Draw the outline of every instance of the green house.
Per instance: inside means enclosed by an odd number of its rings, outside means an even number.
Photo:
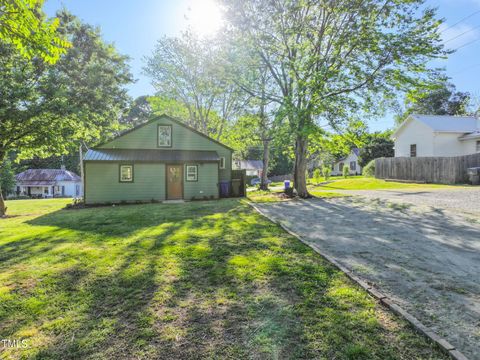
[[[103,144],[88,150],[83,159],[84,169],[84,199],[86,204],[146,201],[213,199],[220,198],[220,182],[225,181],[230,182],[232,170],[232,149],[169,116],[163,115],[134,128]]]

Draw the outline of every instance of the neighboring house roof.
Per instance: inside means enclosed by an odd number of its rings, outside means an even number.
[[[84,157],[84,161],[128,161],[151,162],[199,161],[200,162],[215,162],[220,161],[219,154],[215,151],[203,151],[181,150],[143,149],[89,149]]]
[[[29,169],[16,175],[16,182],[32,185],[51,184],[52,186],[55,182],[62,181],[69,181],[78,182],[82,179],[76,174],[72,172],[67,170],[55,169]]]
[[[478,130],[478,121],[476,117],[470,116],[461,116],[439,115],[432,115],[412,114],[400,125],[392,135],[394,137],[398,134],[399,130],[403,128],[407,123],[413,119],[420,122],[429,127],[436,132],[470,133]]]
[[[240,161],[236,161],[237,165],[242,170],[262,170],[263,168],[263,161],[259,160],[238,160]]]
[[[360,149],[356,148],[353,148],[348,155],[341,158],[335,161],[337,162],[334,163],[338,163],[344,161],[346,159],[352,154],[356,155],[358,157],[360,153]]]
[[[170,116],[166,114],[162,114],[154,117],[150,120],[143,123],[133,128],[124,131],[120,133],[120,134],[109,140],[94,147],[97,148],[103,146],[118,138],[123,136],[140,128],[149,124],[162,118],[167,118],[177,124],[184,127],[193,132],[199,135],[208,139],[213,142],[226,148],[233,152],[235,150],[230,147],[218,141],[188,125],[179,119]]]

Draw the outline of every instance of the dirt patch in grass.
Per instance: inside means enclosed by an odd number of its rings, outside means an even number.
[[[446,358],[437,348],[411,329],[405,322],[382,308],[364,291],[302,243],[259,215],[239,199],[171,205],[155,204],[73,211],[59,210],[65,203],[52,203],[41,210],[44,214],[7,220],[0,242],[0,284],[20,284],[27,291],[16,291],[11,287],[0,287],[0,338],[26,338],[30,343],[28,349],[6,349],[1,356],[5,358],[35,358],[39,359],[92,358],[180,359],[197,358],[386,359],[437,359]]]

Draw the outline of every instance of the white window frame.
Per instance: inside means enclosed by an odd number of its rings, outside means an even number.
[[[134,168],[133,164],[121,164],[119,168],[119,182],[124,183],[133,183],[134,179]],[[123,167],[127,167],[131,168],[131,177],[128,179],[124,179],[122,176],[122,169]]]
[[[194,164],[188,164],[190,165],[186,165],[185,177],[185,181],[190,182],[194,182],[198,181],[198,165]],[[190,174],[189,171],[193,168],[195,169],[193,178],[190,178]]]
[[[226,158],[224,157],[220,157],[220,161],[219,168],[221,169],[225,169],[226,167]]]
[[[172,125],[166,124],[159,124],[157,128],[157,147],[162,148],[171,148],[172,146],[172,134],[173,132]],[[160,141],[160,129],[163,128],[169,129],[169,139],[168,143],[165,143],[161,144]]]

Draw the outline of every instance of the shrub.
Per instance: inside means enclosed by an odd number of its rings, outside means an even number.
[[[328,181],[329,178],[331,173],[331,168],[328,166],[324,166],[322,170],[323,175],[325,179],[325,181]]]
[[[350,174],[350,170],[348,166],[344,165],[342,169],[342,173],[344,178],[348,177]]]
[[[371,160],[362,170],[364,176],[369,177],[374,177],[375,175],[375,160]]]
[[[318,168],[313,171],[313,178],[316,184],[320,183],[321,179],[321,173],[320,168],[319,170]]]
[[[25,200],[30,199],[30,197],[26,195],[17,195],[19,196],[14,195],[10,195],[5,198],[8,200]]]

